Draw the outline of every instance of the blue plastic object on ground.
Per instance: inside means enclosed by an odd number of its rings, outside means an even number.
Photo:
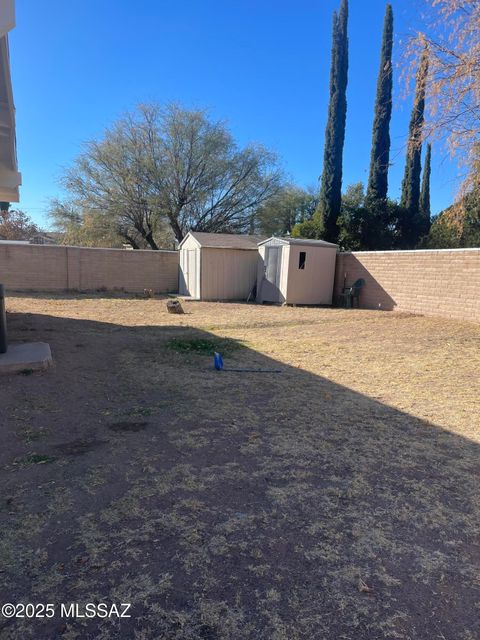
[[[214,352],[214,365],[216,370],[222,370],[223,368],[223,360],[221,354],[217,352]]]

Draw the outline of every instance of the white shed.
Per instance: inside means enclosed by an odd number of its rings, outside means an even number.
[[[257,275],[258,255],[258,244],[264,237],[249,235],[208,233],[190,231],[179,245],[180,257],[179,286],[179,293],[200,300],[246,300],[255,285]]]
[[[259,260],[257,280],[257,302],[271,302],[291,304],[324,304],[328,305],[332,303],[337,245],[320,240],[314,240],[290,238],[272,238],[259,243]]]

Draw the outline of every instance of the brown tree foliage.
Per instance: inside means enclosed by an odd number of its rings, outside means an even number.
[[[40,232],[39,228],[33,222],[29,216],[24,211],[13,209],[2,209],[0,212],[0,240],[28,240],[34,235]]]
[[[424,132],[424,137],[434,136],[446,139],[452,153],[467,169],[469,177],[468,186],[478,183],[478,164],[474,161],[478,158],[479,150],[480,120],[480,0],[425,0],[427,8],[424,18],[424,27],[410,43],[409,52],[414,54],[411,59],[418,58],[418,50],[427,46],[429,51],[430,65],[427,90],[429,116]]]

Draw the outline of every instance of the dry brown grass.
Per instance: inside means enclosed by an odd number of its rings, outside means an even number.
[[[167,315],[164,301],[120,296],[15,296],[8,299],[13,338],[49,340],[57,366],[47,374],[9,379],[0,391],[4,449],[0,474],[6,499],[0,507],[2,569],[0,587],[9,599],[65,601],[132,599],[135,618],[128,624],[56,621],[42,633],[29,621],[6,625],[1,638],[172,638],[237,639],[378,638],[472,640],[477,637],[478,575],[480,506],[478,484],[478,385],[480,328],[476,325],[395,313],[185,302],[186,316]],[[238,341],[244,347],[230,352],[224,364],[234,367],[282,368],[282,374],[244,374],[212,371],[211,356],[168,349],[169,340],[213,337]],[[50,456],[49,464],[28,464],[33,456]]]
[[[187,315],[175,317],[166,313],[164,300],[145,300],[119,296],[100,296],[50,297],[18,297],[10,300],[9,308],[19,312],[45,314],[64,318],[90,320],[127,326],[137,326],[194,328],[219,336],[239,340],[256,352],[330,380],[453,431],[474,439],[479,438],[478,427],[472,419],[474,410],[479,408],[478,377],[480,369],[480,327],[475,324],[400,313],[383,313],[360,310],[351,311],[297,307],[285,307],[193,302],[182,302]]]

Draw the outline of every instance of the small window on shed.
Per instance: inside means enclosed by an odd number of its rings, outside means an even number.
[[[299,263],[298,268],[302,270],[306,269],[305,268],[306,258],[306,252],[304,251],[300,252],[299,253]]]

